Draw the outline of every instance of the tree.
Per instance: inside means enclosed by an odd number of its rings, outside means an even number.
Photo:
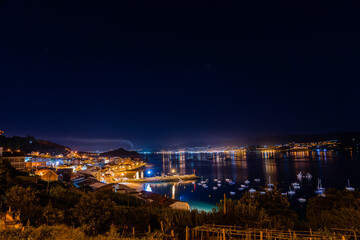
[[[47,206],[42,209],[42,212],[43,222],[46,222],[46,225],[51,225],[58,224],[62,223],[62,222],[64,218],[64,212],[58,209],[53,207],[50,200]]]
[[[57,185],[50,187],[49,196],[50,200],[51,199],[53,206],[57,208],[66,209],[74,207],[80,200],[80,199],[83,194],[83,193],[74,187],[67,187],[65,188],[61,186]]]
[[[16,177],[17,170],[11,166],[10,162],[7,160],[2,159],[0,162],[0,184],[3,185],[7,185],[11,183],[14,179],[15,175]]]
[[[75,207],[73,211],[74,218],[79,226],[83,229],[86,234],[91,235],[103,234],[109,230],[111,225],[114,213],[115,206],[114,202],[108,199],[102,199],[97,195],[93,193],[87,193],[82,196],[79,202]]]
[[[39,223],[41,215],[41,206],[39,206],[39,200],[36,195],[37,191],[29,187],[25,188],[16,185],[11,188],[6,194],[6,201],[7,205],[11,207],[12,210],[16,210],[20,211],[20,219],[24,225],[29,218],[31,223],[35,224],[35,225]]]
[[[274,190],[268,191],[264,194],[257,193],[254,197],[249,197],[249,195],[246,195],[247,197],[243,199],[245,202],[249,202],[255,205],[259,209],[264,210],[266,214],[270,217],[270,223],[271,223],[269,227],[275,228],[279,228],[284,229],[293,228],[297,217],[296,213],[290,209],[290,204],[287,196],[283,196],[278,189],[272,189]]]
[[[296,213],[290,209],[290,204],[286,196],[283,196],[279,190],[275,189],[264,194],[257,193],[251,196],[248,192],[239,200],[226,200],[226,215],[223,214],[223,201],[218,206],[218,213],[216,221],[220,224],[234,224],[246,227],[258,227],[267,228],[284,229],[293,228],[297,217]]]
[[[306,213],[309,220],[310,227],[314,229],[328,229],[332,228],[355,229],[360,229],[360,193],[343,190],[330,189],[326,191],[326,197],[315,197],[309,200]]]

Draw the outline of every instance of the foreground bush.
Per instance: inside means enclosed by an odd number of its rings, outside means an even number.
[[[326,193],[326,197],[315,197],[310,200],[306,211],[309,224],[312,229],[321,229],[328,230],[332,228],[350,229],[359,230],[360,228],[360,192],[353,192],[345,190],[341,191],[334,189],[329,189]]]
[[[0,239],[13,240],[113,240],[124,239],[122,240],[131,239],[173,239],[169,235],[162,233],[156,232],[138,237],[140,238],[125,237],[121,236],[117,231],[113,229],[105,234],[92,237],[87,236],[80,228],[75,228],[69,227],[65,225],[59,225],[55,226],[43,226],[36,228],[31,227],[22,229],[16,229],[0,230]]]
[[[282,195],[280,191],[276,189],[269,191],[262,195],[258,193],[251,195],[248,193],[243,196],[240,200],[236,200],[226,199],[226,214],[224,214],[224,203],[222,200],[218,205],[217,211],[214,218],[216,224],[223,225],[236,225],[242,227],[260,228],[283,229],[292,229],[297,219],[296,213],[290,209],[290,204],[287,197]]]
[[[0,239],[17,240],[45,240],[43,239],[52,240],[81,240],[88,239],[84,233],[78,229],[72,228],[62,225],[58,226],[42,226],[38,228],[34,228],[32,227],[28,228],[24,228],[24,230],[18,229],[11,229],[0,231]]]

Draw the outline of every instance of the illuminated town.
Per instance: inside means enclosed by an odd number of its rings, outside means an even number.
[[[311,240],[357,240],[360,235],[360,113],[359,108],[360,86],[360,1],[150,1],[146,0],[116,1],[73,0],[49,1],[2,0],[0,6],[0,240]]]

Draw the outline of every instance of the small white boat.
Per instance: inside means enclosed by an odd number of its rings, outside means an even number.
[[[267,191],[272,191],[273,189],[272,188],[268,188]]]
[[[253,180],[256,182],[260,182],[260,180],[261,179],[257,178]]]
[[[316,192],[315,190],[316,194],[317,194],[321,196],[324,196],[325,188],[322,187],[321,179],[319,177],[318,179],[318,184]]]
[[[349,191],[355,191],[355,188],[351,187],[349,179],[348,180],[348,184],[345,189]]]
[[[255,189],[251,188],[249,189],[249,193],[255,193],[257,191]]]
[[[230,194],[231,195],[235,195],[236,193],[231,191]]]
[[[205,184],[207,182],[205,181],[200,181],[201,184]]]
[[[230,182],[232,180],[228,179],[225,179],[226,182]]]
[[[221,184],[217,184],[218,187],[221,187]]]
[[[251,181],[247,180],[246,179],[245,184],[250,184],[250,182]]]
[[[217,182],[219,180],[216,178],[215,177],[214,182]]]
[[[217,190],[218,189],[215,185],[213,188],[213,190]]]
[[[294,189],[295,190],[299,190],[300,188],[300,184],[296,182],[294,183],[292,183],[292,185]]]
[[[283,193],[280,193],[285,196],[287,195],[287,192]]]
[[[208,188],[208,185],[204,184],[203,185],[202,184],[203,188]]]
[[[241,188],[246,188],[248,186],[244,185],[240,185]]]
[[[274,187],[274,186],[271,182],[270,175],[269,177],[269,183],[266,185],[269,187]]]
[[[300,180],[302,180],[303,176],[302,172],[301,171],[297,174],[297,178]]]
[[[291,189],[291,187],[289,187],[289,191],[286,193],[289,195],[295,195],[296,194],[294,190]]]
[[[261,196],[262,195],[266,194],[266,192],[262,191],[260,191]]]
[[[221,180],[216,181],[219,183],[221,183]]]
[[[298,198],[298,201],[301,203],[305,203],[306,201],[306,199],[304,198]]]
[[[199,183],[197,184],[200,186],[203,184]]]
[[[243,191],[245,189],[241,187],[242,188],[238,188],[239,191]]]

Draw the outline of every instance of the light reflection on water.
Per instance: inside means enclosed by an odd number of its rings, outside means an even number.
[[[149,163],[154,165],[150,170],[155,173],[170,173],[174,172],[182,174],[190,174],[195,173],[204,179],[209,179],[208,188],[204,188],[191,182],[173,183],[150,184],[152,192],[159,193],[178,200],[189,202],[190,207],[205,210],[211,210],[223,197],[224,192],[228,198],[240,199],[243,193],[237,189],[247,180],[251,181],[251,187],[259,189],[266,184],[269,178],[280,188],[286,191],[291,183],[299,181],[296,176],[300,171],[304,174],[311,173],[313,177],[309,182],[306,178],[301,180],[301,190],[291,200],[295,207],[302,207],[303,204],[297,203],[296,199],[300,197],[313,197],[318,178],[322,179],[323,184],[326,188],[333,187],[341,189],[345,187],[348,177],[351,181],[352,185],[356,188],[360,187],[360,180],[357,176],[360,166],[359,153],[354,152],[314,151],[288,152],[262,151],[257,152],[219,153],[202,154],[194,153],[169,154],[149,155]],[[213,186],[217,186],[213,179],[215,178],[222,180],[222,186],[213,191]],[[233,186],[225,183],[225,179],[231,179],[236,182]],[[261,183],[254,183],[254,178],[261,178]],[[236,191],[235,196],[230,196],[230,191]]]

